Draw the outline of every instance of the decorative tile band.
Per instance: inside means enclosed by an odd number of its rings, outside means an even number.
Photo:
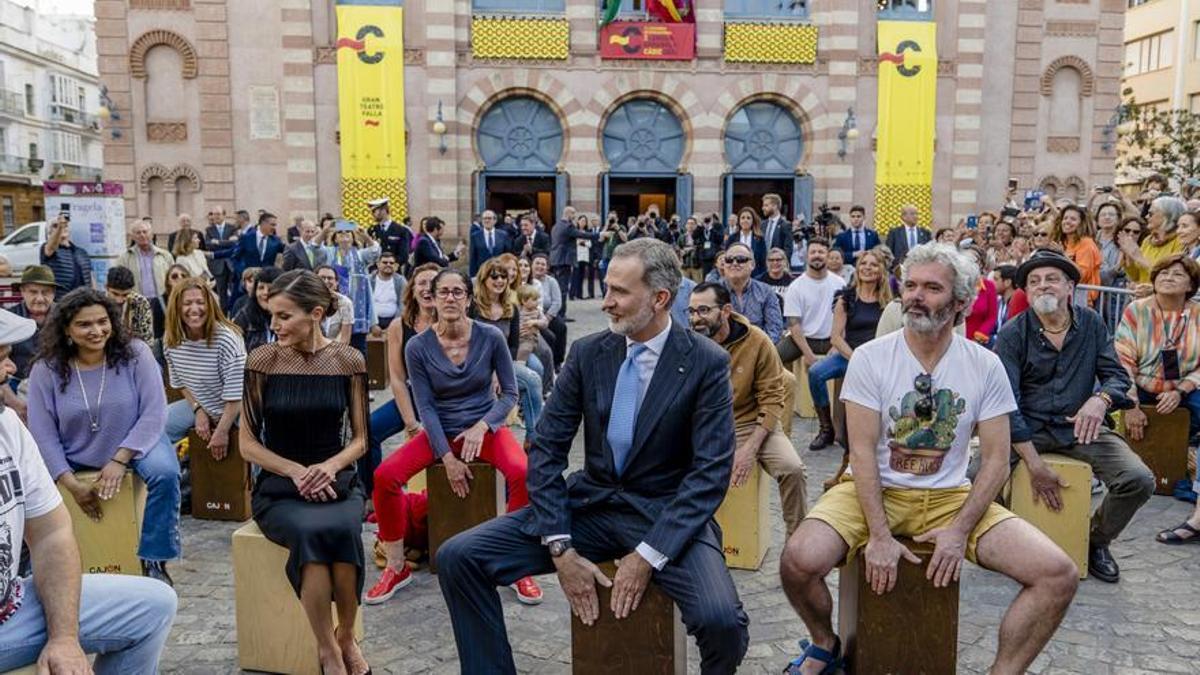
[[[474,58],[566,60],[569,54],[569,23],[567,19],[544,18],[490,17],[472,17],[472,54]]]
[[[730,62],[811,64],[816,61],[818,38],[818,28],[811,24],[752,23],[725,23],[724,48],[726,61]]]

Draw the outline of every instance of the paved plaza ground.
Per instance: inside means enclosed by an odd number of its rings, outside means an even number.
[[[1200,611],[1195,598],[1200,570],[1200,546],[1170,547],[1153,542],[1154,532],[1184,520],[1191,506],[1166,497],[1153,497],[1112,548],[1122,568],[1122,581],[1116,585],[1084,580],[1066,620],[1031,672],[1046,674],[1131,675],[1139,673],[1200,673]],[[239,525],[183,518],[184,559],[171,567],[179,597],[179,612],[162,663],[163,672],[207,674],[238,672],[230,535]],[[363,608],[366,636],[364,650],[376,674],[458,673],[458,663],[449,621],[435,578],[422,569],[411,586],[399,592],[387,605]],[[796,651],[796,641],[806,633],[781,592],[777,561],[784,537],[777,492],[772,490],[771,503],[774,540],[762,570],[731,572],[750,618],[751,646],[739,673],[778,673]],[[569,607],[553,575],[538,578],[545,591],[545,603],[536,607],[521,607],[510,589],[500,590],[519,672],[570,673]],[[959,645],[959,673],[984,673],[996,649],[998,624],[1017,587],[1013,582],[968,564],[961,582]],[[822,482],[836,470],[840,454],[836,448],[812,454],[806,450],[816,422],[797,419],[793,439],[808,467],[809,500],[817,499]],[[605,327],[598,302],[571,302],[571,335],[577,338]],[[583,464],[582,439],[578,436],[571,457],[572,471]],[[694,644],[689,646],[689,672],[698,672],[698,657]],[[374,540],[374,526],[363,535],[368,552]],[[368,571],[368,586],[378,577],[373,565]],[[378,392],[376,405],[383,402],[384,392]]]

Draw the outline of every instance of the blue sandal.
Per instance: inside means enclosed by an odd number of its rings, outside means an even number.
[[[832,651],[828,651],[813,644],[808,640],[801,640],[799,644],[801,651],[801,655],[790,662],[783,671],[784,675],[799,675],[801,666],[810,658],[817,661],[823,661],[825,665],[818,675],[836,675],[844,666],[844,658],[841,653],[841,639],[835,636],[835,643]]]

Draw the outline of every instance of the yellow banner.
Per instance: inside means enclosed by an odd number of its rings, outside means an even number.
[[[341,156],[342,212],[344,217],[364,226],[373,223],[367,201],[389,197],[392,217],[398,220],[407,214],[404,95],[403,7],[374,4],[356,5],[339,3],[336,7],[338,38],[336,43]]]
[[[875,223],[881,235],[897,224],[901,207],[910,203],[919,207],[921,223],[928,224],[931,220],[937,81],[936,24],[932,22],[897,21],[878,21],[878,110]]]

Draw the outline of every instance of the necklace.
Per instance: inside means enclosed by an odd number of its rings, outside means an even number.
[[[78,360],[73,363],[75,372],[79,380],[79,384],[85,407],[90,423],[89,430],[94,433],[100,430],[99,417],[106,376],[106,367],[102,365],[101,376],[101,381],[96,401],[97,407],[95,416],[93,416],[86,391],[78,365]]]

